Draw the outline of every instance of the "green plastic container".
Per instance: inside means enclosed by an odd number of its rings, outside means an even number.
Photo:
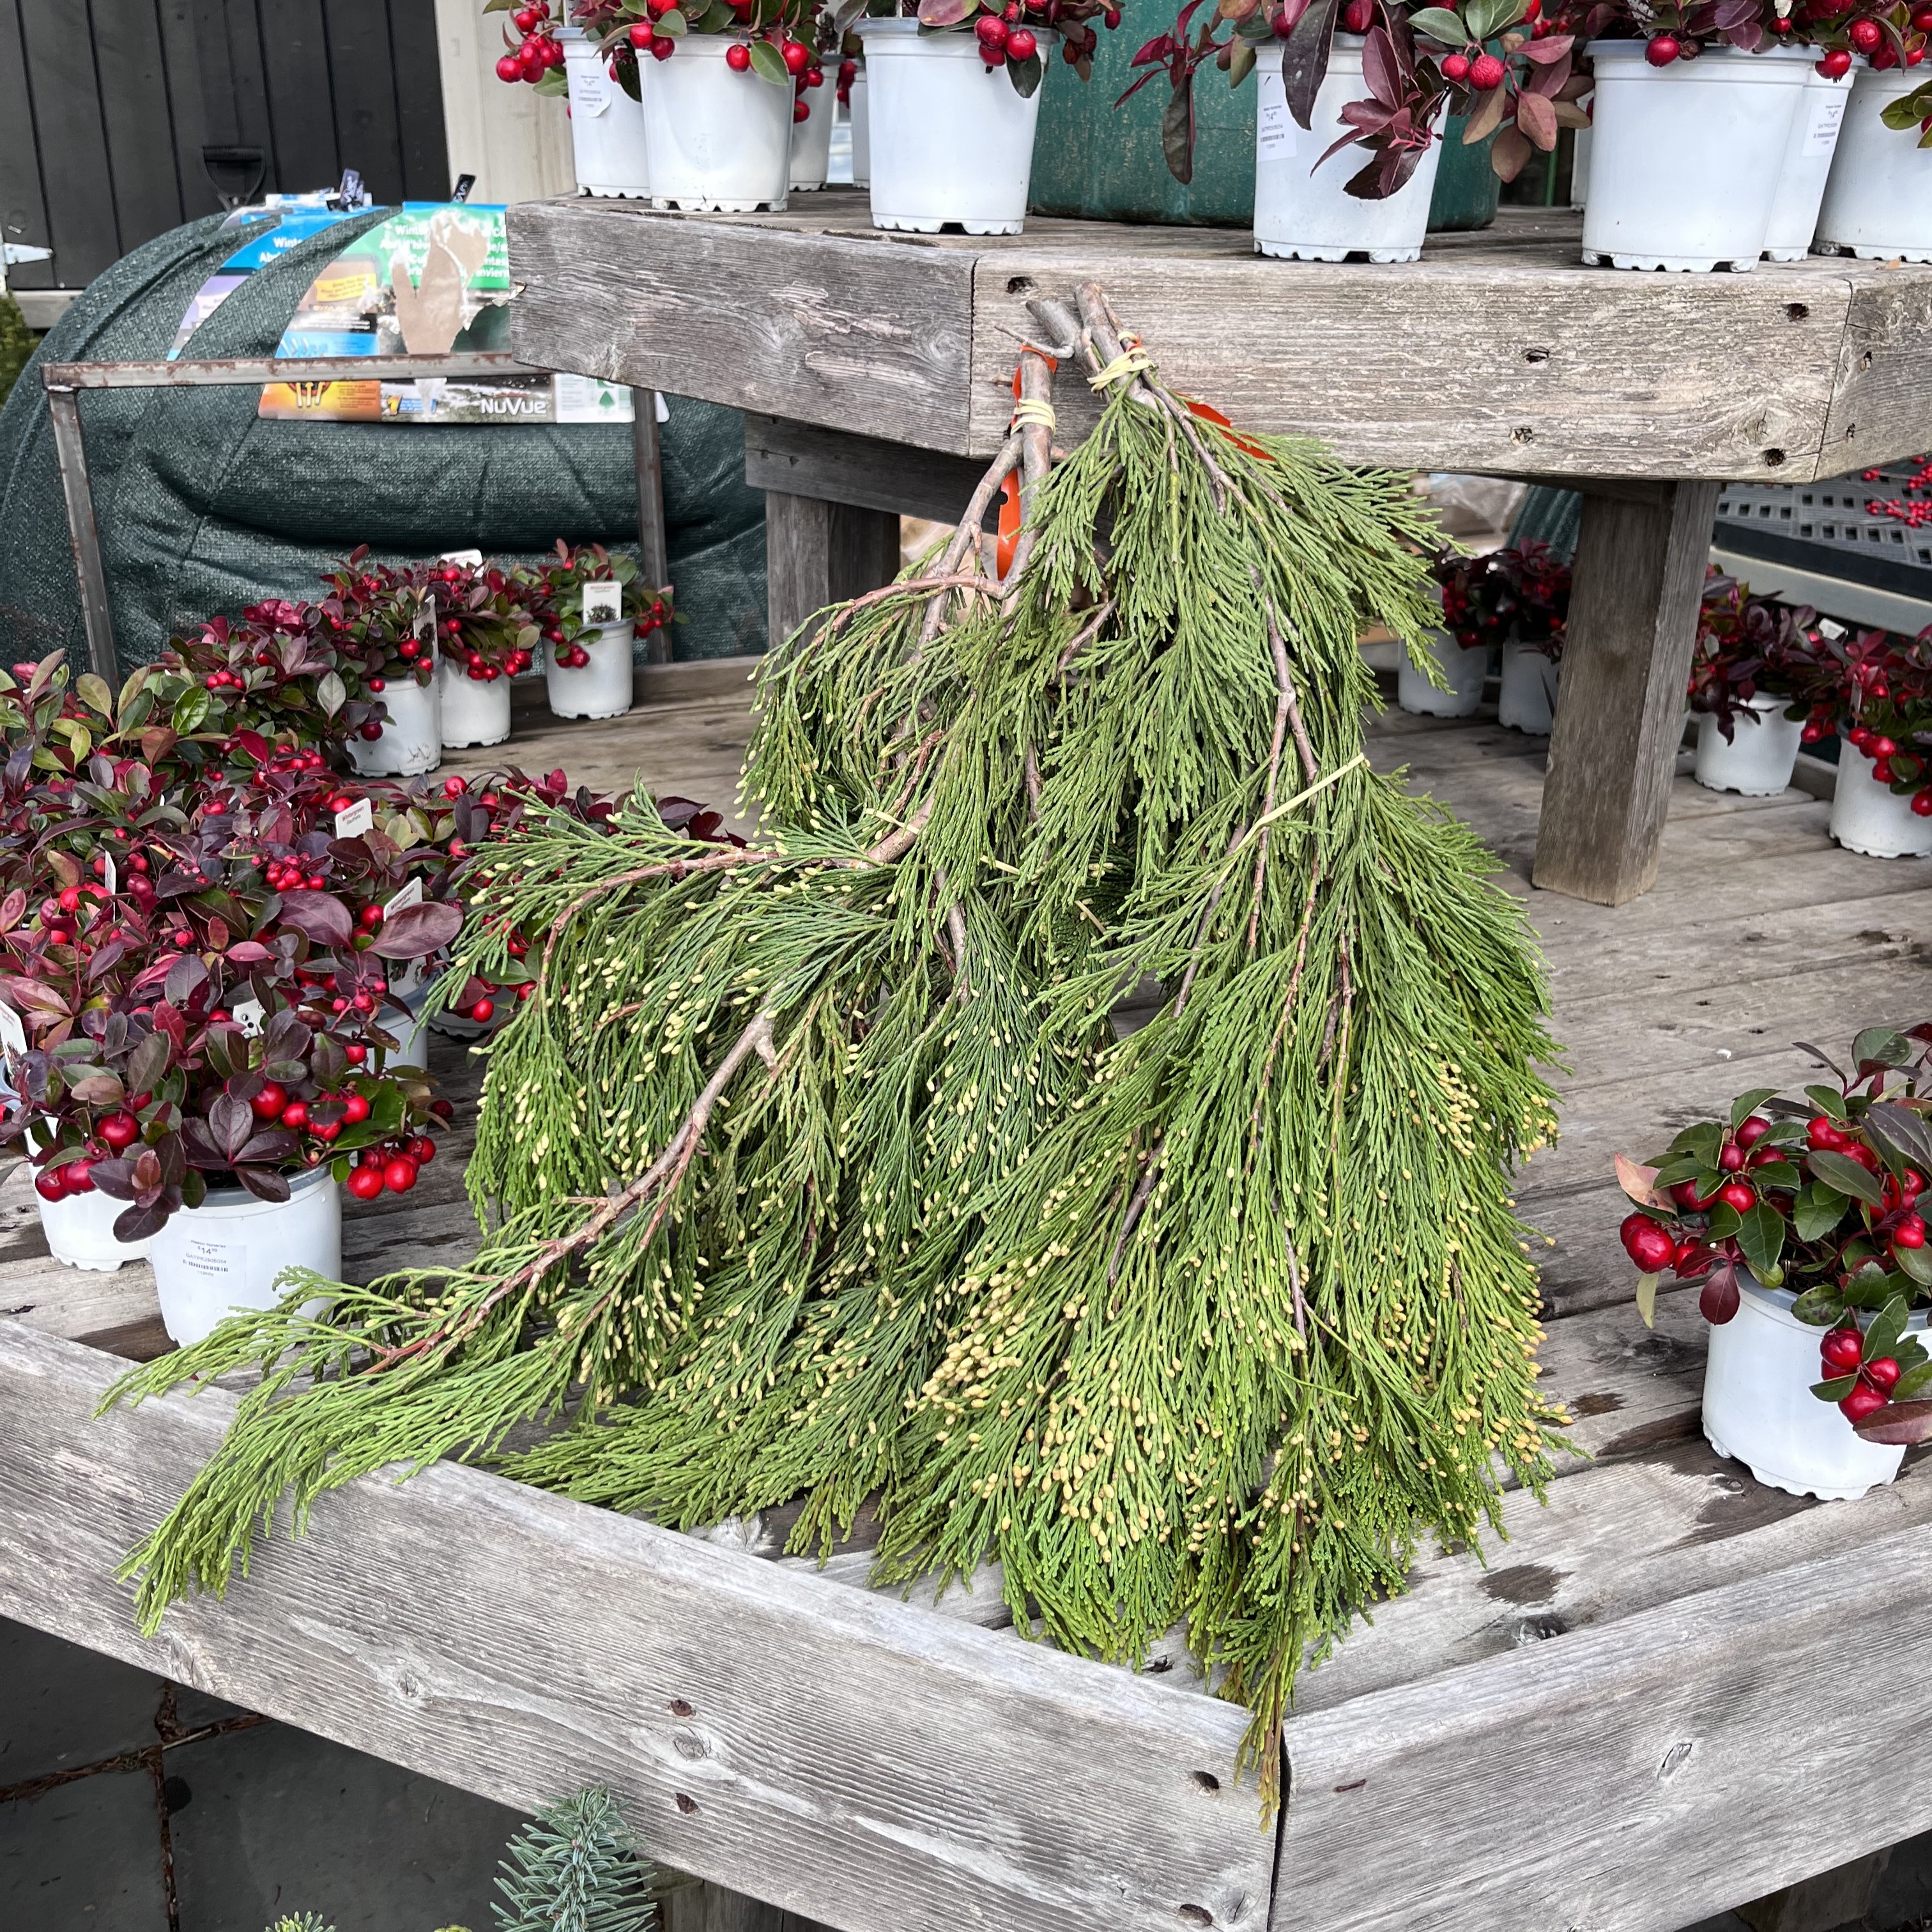
[[[1498,213],[1501,184],[1490,162],[1494,134],[1471,146],[1462,144],[1466,118],[1453,115],[1446,118],[1438,135],[1444,145],[1433,191],[1428,224],[1429,232],[1479,230],[1492,224]]]

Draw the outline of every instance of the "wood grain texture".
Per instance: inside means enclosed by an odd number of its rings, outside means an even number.
[[[839,428],[859,427],[891,440],[940,448],[964,447],[972,302],[970,260],[944,250],[909,250],[881,240],[804,236],[654,214],[630,203],[584,200],[520,203],[507,214],[512,276],[524,287],[512,310],[513,346],[542,364]],[[624,211],[615,225],[602,217],[607,208]]]
[[[0,1612],[520,1809],[590,1782],[615,1790],[655,1858],[848,1932],[958,1932],[962,1924],[1044,1932],[1171,1932],[1178,1922],[1256,1932],[1267,1916],[1271,1838],[1256,1829],[1256,1795],[1231,1774],[1244,1716],[1239,1710],[620,1516],[445,1463],[402,1485],[372,1477],[323,1502],[304,1539],[274,1541],[228,1601],[178,1606],[154,1642],[140,1640],[112,1568],[211,1453],[235,1406],[220,1390],[90,1418],[118,1364],[74,1344],[0,1324]]]
[[[1527,1932],[1616,1928],[1618,1932],[1665,1932],[1932,1826],[1932,1792],[1909,1752],[1885,1750],[1882,1737],[1932,1719],[1922,1652],[1924,1608],[1932,1598],[1932,1526],[1924,1522],[1767,1570],[1752,1562],[1735,1580],[1667,1598],[1649,1610],[1294,1718],[1286,1737],[1293,1786],[1281,1841],[1272,1926],[1360,1932],[1398,1920],[1406,1932],[1496,1927]],[[1865,1504],[1803,1506],[1780,1521],[1874,1529],[1924,1480],[1922,1470],[1888,1493],[1876,1513]],[[1870,1718],[1846,1717],[1846,1688],[1874,1700]],[[1738,1539],[1738,1554],[1756,1559],[1756,1536]]]
[[[899,568],[899,520],[896,514],[777,490],[766,491],[766,556],[769,635],[775,643],[787,639],[805,620],[829,604],[857,596],[890,583]]]
[[[1667,505],[1585,496],[1564,651],[1563,694],[1553,729],[1538,836],[1534,878],[1538,886],[1614,908],[1644,892],[1653,884],[1674,768],[1718,484],[1696,482],[1673,485]]]
[[[985,466],[973,459],[752,413],[746,418],[746,481],[751,488],[867,507],[877,511],[956,524],[983,475]]]

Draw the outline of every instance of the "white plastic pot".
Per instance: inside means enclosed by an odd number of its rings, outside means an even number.
[[[1561,668],[1546,656],[1514,643],[1502,646],[1500,653],[1501,679],[1498,699],[1498,722],[1504,726],[1520,730],[1529,735],[1546,736],[1550,733]]]
[[[1924,67],[1876,72],[1862,64],[1856,72],[1817,222],[1816,238],[1820,251],[1876,259],[1932,262],[1932,151],[1918,147],[1916,128],[1897,131],[1885,127],[1879,116],[1887,105],[1924,82]]]
[[[1790,1492],[1828,1499],[1855,1499],[1874,1486],[1891,1483],[1900,1466],[1904,1448],[1870,1443],[1859,1438],[1838,1407],[1812,1395],[1810,1385],[1825,1378],[1819,1352],[1826,1330],[1800,1322],[1790,1312],[1796,1298],[1789,1292],[1764,1288],[1741,1274],[1741,1305],[1731,1322],[1711,1326],[1702,1406],[1702,1432],[1719,1455],[1744,1461],[1757,1482]],[[1914,1316],[1910,1330],[1924,1339],[1923,1317]]]
[[[817,88],[807,87],[798,98],[805,101],[809,111],[806,120],[794,122],[791,131],[789,188],[794,190],[816,190],[824,188],[829,164],[831,130],[836,110],[836,89],[832,75],[826,73]]]
[[[1348,128],[1340,116],[1344,105],[1366,98],[1360,38],[1339,33],[1334,37],[1328,71],[1311,110],[1311,129],[1301,129],[1288,110],[1281,71],[1283,50],[1277,42],[1262,49],[1258,57],[1257,143],[1254,224],[1255,248],[1265,256],[1336,262],[1361,253],[1373,262],[1413,262],[1420,256],[1442,148],[1440,140],[1432,141],[1410,179],[1396,194],[1381,200],[1364,200],[1348,194],[1346,184],[1371,158],[1367,149],[1352,146],[1317,164],[1319,158]]]
[[[1030,98],[1018,94],[1004,68],[987,68],[972,32],[922,32],[916,20],[860,19],[854,26],[865,45],[866,78],[879,81],[878,99],[869,100],[867,170],[873,223],[880,228],[934,233],[952,224],[974,235],[1020,233],[1024,227],[1040,100],[1060,42],[1058,33],[1034,28],[1046,75]]]
[[[1809,253],[1852,88],[1850,75],[1829,79],[1818,72],[1814,62],[1808,66],[1801,100],[1792,122],[1769,218],[1763,254],[1774,262],[1803,260]]]
[[[560,667],[555,661],[556,646],[547,652],[545,674],[549,705],[553,715],[565,718],[609,718],[624,715],[630,710],[632,698],[634,625],[626,622],[588,628],[581,632],[577,642],[589,652],[590,663],[578,668]]]
[[[290,1198],[282,1204],[262,1202],[240,1188],[210,1190],[202,1207],[176,1212],[151,1240],[150,1252],[164,1324],[170,1337],[184,1347],[206,1336],[230,1311],[239,1308],[268,1310],[280,1300],[277,1280],[288,1268],[304,1267],[332,1281],[340,1275],[340,1201],[337,1184],[325,1166],[290,1178]]]
[[[1447,682],[1448,689],[1436,688],[1406,650],[1398,671],[1398,703],[1400,709],[1413,714],[1445,717],[1462,717],[1472,714],[1480,704],[1487,670],[1489,653],[1486,645],[1465,650],[1448,630],[1437,628],[1427,633],[1432,658]]]
[[[1707,714],[1700,718],[1694,774],[1696,782],[1706,788],[1751,796],[1777,796],[1790,786],[1800,744],[1804,722],[1786,718],[1786,700],[1759,695],[1733,708],[1733,739],[1727,743],[1715,716]]]
[[[1932,855],[1932,818],[1919,817],[1910,809],[1912,794],[1895,794],[1874,776],[1874,761],[1846,740],[1841,740],[1829,829],[1832,838],[1848,849],[1869,856],[1890,858]]]
[[[1588,182],[1594,140],[1594,128],[1586,127],[1576,130],[1573,154],[1570,207],[1580,212],[1587,206]],[[1591,104],[1587,98],[1579,104],[1587,111]]]
[[[566,27],[556,30],[565,50],[575,178],[580,193],[598,197],[647,197],[650,193],[648,154],[641,108],[609,74],[606,56],[599,51],[597,40],[580,27]]]
[[[442,742],[436,677],[434,674],[428,685],[418,684],[412,676],[387,679],[380,697],[388,713],[380,738],[370,741],[353,734],[347,741],[350,758],[358,774],[366,776],[414,775],[433,771],[441,761]]]
[[[1592,41],[1596,79],[1594,134],[1582,240],[1582,260],[1622,268],[1708,272],[1726,262],[1736,272],[1754,268],[1766,244],[1771,213],[1809,66],[1803,50],[1774,49],[1756,56],[1720,48],[1660,69],[1648,64],[1644,40]]]
[[[380,1023],[385,1030],[395,1036],[398,1042],[396,1050],[386,1052],[383,1064],[385,1069],[407,1066],[428,1069],[428,1024],[423,1015],[424,997],[419,990],[413,998],[406,998],[406,1012],[399,1014],[392,1010],[381,1015]]]
[[[511,680],[506,675],[488,680],[472,679],[461,665],[446,659],[439,673],[442,742],[445,750],[491,746],[503,742],[509,735],[511,727]]]
[[[35,1194],[40,1222],[54,1260],[86,1270],[110,1272],[118,1270],[125,1262],[146,1258],[151,1243],[123,1244],[113,1235],[113,1222],[129,1204],[97,1190],[52,1202]]]
[[[866,65],[862,62],[849,88],[849,116],[850,125],[853,181],[855,186],[868,186],[871,180],[869,98]]]
[[[746,212],[785,208],[791,148],[793,88],[730,68],[724,56],[738,38],[719,34],[686,34],[668,60],[640,60],[644,118],[653,206],[659,208]]]

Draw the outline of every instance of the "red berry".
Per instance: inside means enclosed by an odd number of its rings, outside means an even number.
[[[676,42],[672,37],[661,34],[654,36],[650,42],[650,52],[653,58],[661,62],[669,59],[676,51]]]
[[[998,56],[1003,57],[1009,36],[1009,29],[1003,20],[994,15],[982,15],[975,24],[975,33],[984,54],[989,57]]]
[[[507,83],[516,83],[523,79],[522,65],[516,55],[506,52],[495,62],[495,70],[500,80]]]
[[[1865,749],[1868,755],[1876,760],[1888,759],[1895,755],[1899,748],[1888,736],[1880,736],[1868,739]]]
[[[1742,1215],[1755,1205],[1756,1196],[1751,1188],[1744,1183],[1732,1180],[1719,1190],[1718,1199]]]
[[[95,1185],[92,1178],[90,1162],[82,1160],[68,1162],[59,1170],[68,1193],[70,1196],[80,1195],[95,1191]]]
[[[732,71],[742,73],[748,70],[751,65],[751,52],[748,46],[742,43],[734,43],[728,46],[724,57],[728,66]]]
[[[1744,1149],[1734,1142],[1723,1148],[1719,1156],[1718,1166],[1721,1171],[1734,1173],[1742,1168],[1744,1164],[1745,1155]]]
[[[1342,13],[1341,24],[1346,31],[1356,34],[1366,34],[1373,22],[1375,12],[1374,0],[1348,0]]]
[[[1504,64],[1498,56],[1484,52],[1472,62],[1469,79],[1471,86],[1479,92],[1491,92],[1502,84],[1507,71]]]
[[[44,1199],[50,1202],[57,1202],[67,1198],[68,1190],[64,1180],[64,1168],[62,1167],[48,1167],[35,1175],[34,1184],[35,1191]]]
[[[1904,1215],[1892,1231],[1892,1238],[1894,1246],[1916,1250],[1924,1246],[1927,1236],[1927,1224],[1916,1212]]]
[[[359,1093],[352,1092],[344,1096],[345,1120],[347,1124],[358,1124],[368,1118],[370,1112],[370,1104],[367,1097]]]
[[[408,1192],[416,1184],[418,1174],[417,1163],[407,1155],[398,1155],[388,1160],[382,1171],[383,1182],[392,1191],[399,1193]]]
[[[1681,1208],[1700,1211],[1711,1205],[1718,1198],[1717,1193],[1702,1198],[1696,1194],[1695,1182],[1688,1180],[1675,1185],[1670,1190],[1673,1198]]]
[[[1834,1122],[1828,1117],[1822,1115],[1812,1118],[1808,1123],[1808,1135],[1810,1144],[1814,1149],[1831,1150],[1838,1148],[1844,1138]]]
[[[280,1118],[287,1103],[288,1097],[284,1088],[271,1081],[263,1085],[250,1101],[251,1110],[258,1119],[266,1120]]]
[[[1834,1374],[1851,1374],[1859,1368],[1862,1356],[1862,1337],[1856,1328],[1840,1328],[1833,1329],[1825,1336],[1820,1347],[1822,1365]]]
[[[1852,22],[1849,29],[1849,37],[1856,49],[1868,55],[1875,51],[1884,41],[1883,31],[1876,21],[1869,18],[1861,18]]]
[[[1910,808],[1915,815],[1932,816],[1932,788],[1927,788],[1913,794],[1910,801]]]
[[[417,1161],[419,1166],[428,1164],[434,1160],[436,1150],[434,1143],[426,1136],[418,1136],[412,1139],[406,1150],[411,1157]]]
[[[1648,1216],[1636,1211],[1625,1218],[1619,1229],[1620,1239],[1631,1260],[1644,1274],[1658,1273],[1671,1264],[1676,1256],[1676,1243],[1668,1231]]]
[[[1747,1118],[1736,1130],[1735,1137],[1737,1145],[1749,1149],[1768,1130],[1771,1124],[1766,1117],[1754,1114]]]
[[[648,51],[655,37],[652,26],[646,22],[637,22],[628,29],[628,38],[633,48],[640,52]]]
[[[808,120],[810,117],[809,104],[802,99],[795,100],[793,112],[793,118],[795,124]]]
[[[1827,54],[1816,64],[1816,70],[1824,77],[1836,80],[1850,71],[1852,63],[1852,55],[1845,50],[1834,50]]]
[[[1022,63],[1034,57],[1036,51],[1037,42],[1035,35],[1029,30],[1022,27],[1010,32],[1006,51],[1009,60],[1016,63]]]
[[[351,1194],[357,1199],[364,1201],[374,1199],[383,1191],[384,1180],[382,1172],[379,1166],[358,1166],[352,1169],[345,1184]]]
[[[1838,1404],[1841,1412],[1854,1425],[1887,1405],[1887,1398],[1876,1389],[1862,1382]]]
[[[1932,33],[1932,6],[1916,9],[1911,16],[1911,25],[1915,30],[1921,32]]]
[[[466,782],[461,776],[453,776],[443,782],[442,790],[444,796],[452,799],[462,796],[466,790]]]
[[[128,1146],[137,1138],[140,1130],[139,1124],[132,1113],[118,1112],[109,1114],[98,1124],[98,1132],[100,1138],[112,1150],[118,1154]]]
[[[308,1124],[308,1110],[305,1102],[298,1100],[290,1102],[283,1110],[280,1118],[281,1125],[298,1132]]]
[[[477,1000],[467,1010],[468,1017],[479,1023],[488,1023],[494,1017],[494,1003],[488,998]]]
[[[1888,1395],[1898,1382],[1902,1372],[1899,1362],[1890,1357],[1881,1357],[1864,1364],[1862,1373],[1864,1378],[1882,1394]]]
[[[1445,79],[1454,82],[1461,82],[1468,78],[1470,70],[1470,62],[1464,54],[1452,53],[1445,56],[1440,63],[1441,71]]]
[[[1658,68],[1666,67],[1678,58],[1682,52],[1681,43],[1673,36],[1668,34],[1659,34],[1652,37],[1646,46],[1646,58],[1650,64]]]
[[[804,44],[794,40],[787,40],[782,46],[782,57],[788,73],[795,76],[802,73],[811,62],[810,51]]]

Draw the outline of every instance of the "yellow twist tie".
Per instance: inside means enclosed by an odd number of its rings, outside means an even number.
[[[1057,416],[1051,404],[1044,400],[1030,398],[1022,398],[1016,402],[1012,418],[1012,427],[1038,423],[1050,430],[1057,427]]]
[[[1120,356],[1088,380],[1090,386],[1097,390],[1117,381],[1124,380],[1151,368],[1154,365],[1150,359],[1137,345],[1125,349]]]

